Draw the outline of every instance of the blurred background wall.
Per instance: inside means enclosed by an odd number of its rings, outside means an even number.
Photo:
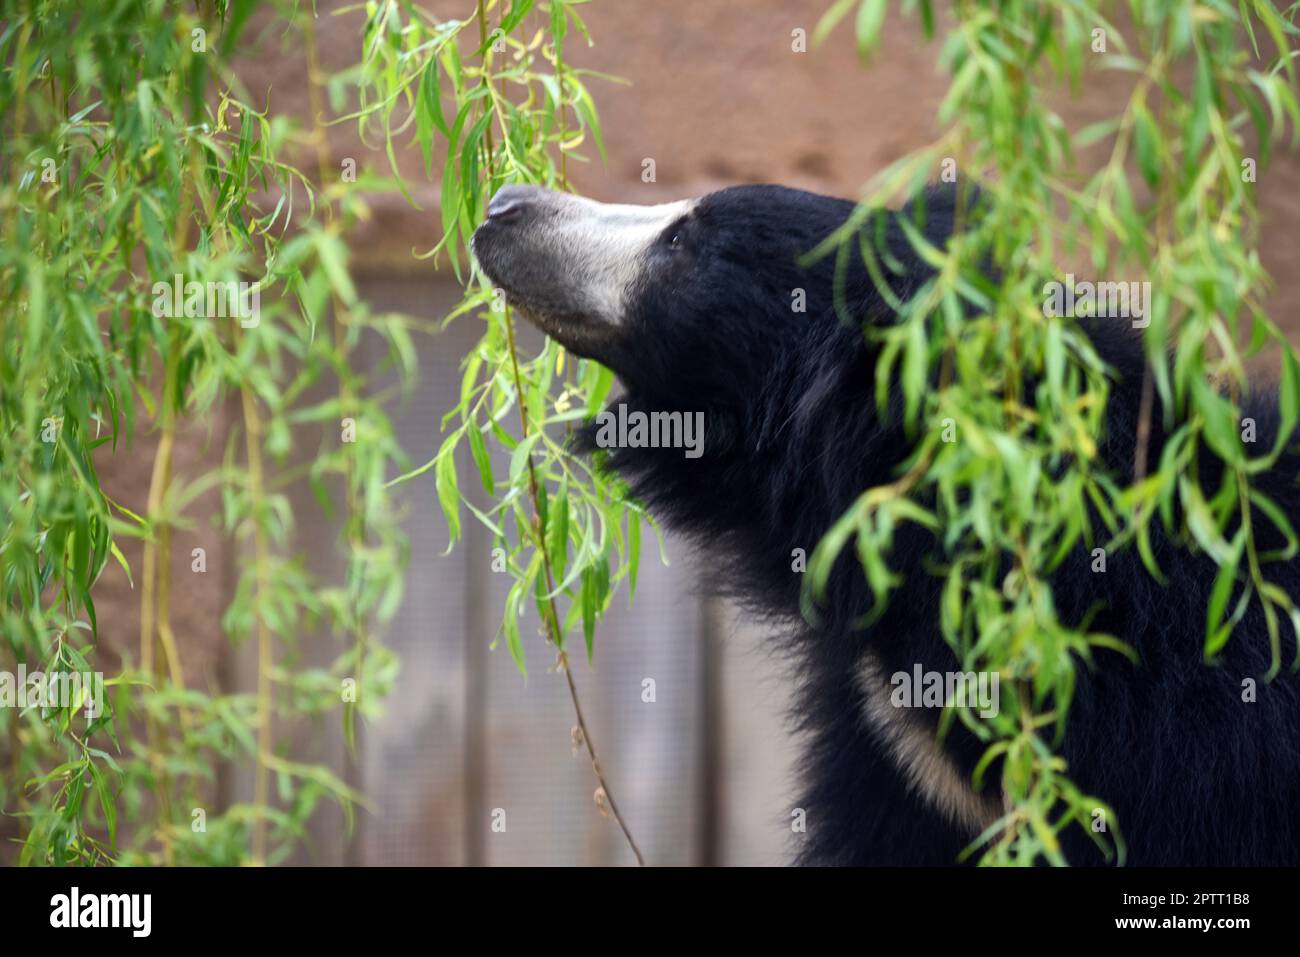
[[[384,718],[366,726],[355,760],[346,754],[337,728],[302,728],[300,756],[340,767],[373,801],[349,838],[335,809],[321,810],[301,864],[630,864],[618,827],[593,807],[594,781],[585,755],[570,748],[572,713],[562,676],[550,672],[535,618],[524,620],[532,670],[524,682],[503,649],[491,650],[507,582],[490,571],[489,539],[470,522],[466,541],[444,557],[447,535],[429,474],[402,487],[412,545],[406,601],[384,640],[401,655],[403,670]],[[917,23],[891,14],[880,55],[864,70],[847,30],[803,54],[792,51],[792,30],[813,31],[825,0],[597,0],[582,9],[596,46],[570,40],[571,64],[623,77],[627,84],[591,80],[608,144],[609,161],[569,165],[576,189],[604,201],[663,202],[741,182],[776,182],[850,197],[882,167],[936,136],[932,118],[946,83],[934,66],[938,45],[923,43]],[[652,864],[776,864],[791,855],[797,745],[784,728],[788,681],[763,629],[745,625],[730,609],[701,598],[689,553],[670,537],[665,568],[647,540],[635,607],[621,595],[598,634],[594,667],[574,657],[574,672],[614,795]],[[377,308],[401,310],[426,320],[431,330],[460,298],[453,276],[411,256],[438,241],[437,188],[423,178],[417,147],[410,145],[399,158],[422,209],[377,196],[372,217],[350,237],[363,278],[362,292]],[[185,644],[190,683],[236,689],[251,685],[252,662],[222,639],[218,624],[239,561],[212,529],[213,503],[199,503],[192,526],[175,535],[176,633]],[[441,333],[420,338],[421,383],[397,415],[401,439],[413,462],[425,462],[438,447],[440,416],[456,402],[459,361],[480,333],[474,319],[461,319]],[[1295,153],[1279,155],[1259,180],[1266,233],[1260,254],[1280,284],[1270,303],[1274,318],[1294,331],[1300,297],[1294,238],[1300,195],[1286,187],[1300,170]],[[272,112],[306,115],[305,63],[273,30],[252,30],[241,76],[254,103],[269,97]],[[137,598],[114,563],[101,584],[101,631],[109,647],[130,648],[138,633]],[[321,1],[318,31],[326,70],[343,69],[358,57],[360,14],[333,15],[342,3]],[[105,489],[136,508],[145,502],[152,438],[144,434],[134,454],[102,459]],[[1109,113],[1125,88],[1122,75],[1097,74],[1060,110],[1074,129]],[[218,415],[204,432],[181,437],[177,472],[221,456],[227,420]],[[332,559],[337,535],[304,500],[298,518],[303,552],[325,568]],[[359,142],[351,126],[331,129],[332,156],[383,172],[384,157]],[[251,782],[230,771],[220,777],[225,800],[247,797]],[[304,635],[303,658],[327,660],[328,635]],[[211,573],[190,575],[190,547],[207,547]],[[429,2],[439,16],[468,16],[472,3]],[[506,832],[490,830],[494,808],[506,812]],[[656,682],[656,702],[642,702],[643,679]],[[656,182],[641,179],[646,159],[654,159]]]

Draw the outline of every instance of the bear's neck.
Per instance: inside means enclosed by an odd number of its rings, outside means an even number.
[[[869,358],[857,335],[846,328],[811,349],[807,340],[783,360],[775,359],[761,389],[753,395],[685,409],[679,401],[635,388],[611,402],[604,423],[661,413],[701,414],[705,434],[702,455],[690,457],[685,449],[621,445],[598,441],[597,428],[589,424],[578,436],[578,445],[588,450],[604,448],[607,467],[625,479],[653,517],[706,552],[715,589],[743,600],[759,596],[768,615],[776,606],[793,616],[798,615],[803,566],[829,527],[864,489],[892,480],[912,449],[899,426],[882,427],[875,411]]]

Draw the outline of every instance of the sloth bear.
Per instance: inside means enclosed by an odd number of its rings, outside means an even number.
[[[947,866],[1005,811],[995,772],[975,791],[971,774],[985,748],[957,721],[939,741],[937,709],[891,707],[891,675],[961,670],[939,630],[941,540],[916,524],[899,529],[889,561],[905,578],[878,619],[863,627],[871,595],[850,548],[832,573],[825,606],[813,625],[801,613],[802,576],[792,571],[794,549],[810,550],[863,489],[896,479],[912,448],[895,416],[882,420],[873,398],[876,345],[842,315],[845,300],[861,322],[888,323],[893,315],[859,262],[837,280],[833,255],[810,263],[806,254],[851,216],[855,203],[776,186],[743,186],[658,206],[608,205],[531,186],[506,186],[496,194],[472,243],[480,267],[524,316],[573,352],[613,368],[627,392],[613,404],[645,413],[667,410],[704,414],[703,456],[690,458],[673,448],[627,447],[608,449],[607,466],[621,474],[652,513],[699,545],[718,572],[721,588],[787,631],[799,690],[796,719],[806,738],[802,864]],[[1091,628],[1116,635],[1136,651],[1138,662],[1105,650],[1079,668],[1061,755],[1075,784],[1114,808],[1132,865],[1280,865],[1300,863],[1300,683],[1291,668],[1266,684],[1271,650],[1256,601],[1214,664],[1203,661],[1203,622],[1216,565],[1169,540],[1153,521],[1153,550],[1169,584],[1158,585],[1131,550],[1110,556],[1105,574],[1096,574],[1082,545],[1062,563],[1051,582],[1060,620],[1076,624],[1101,605]],[[1144,355],[1127,322],[1080,321],[1114,375],[1101,455],[1119,481],[1132,479]],[[1288,451],[1257,483],[1295,522],[1300,516],[1299,457]],[[901,297],[929,274],[897,222],[909,209],[885,215],[884,241],[903,270]],[[942,248],[958,217],[955,191],[931,190],[925,198],[924,234]],[[1071,864],[1105,862],[1085,828],[1070,824],[1058,836]],[[1264,449],[1279,429],[1275,399],[1247,398]],[[1300,598],[1300,571],[1294,561],[1268,566],[1273,581]],[[1204,486],[1215,488],[1221,464],[1203,449],[1200,465]],[[1148,461],[1157,463],[1165,434],[1152,416]],[[1272,524],[1261,516],[1254,527],[1269,548]],[[1242,692],[1247,678],[1257,680],[1257,700]],[[806,296],[806,311],[791,309],[798,290]]]

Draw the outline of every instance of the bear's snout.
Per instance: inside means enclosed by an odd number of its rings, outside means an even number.
[[[497,287],[502,288],[515,305],[545,307],[549,312],[572,297],[561,280],[563,259],[557,246],[558,233],[555,227],[563,197],[546,189],[529,185],[507,185],[498,190],[489,202],[484,220],[472,237],[471,248],[481,268]]]
[[[487,221],[495,225],[522,224],[534,216],[543,206],[550,193],[538,187],[526,185],[510,185],[503,187],[494,195],[487,208]]]
[[[624,323],[629,290],[649,263],[651,248],[671,225],[691,210],[694,200],[650,206],[604,203],[531,185],[514,184],[501,187],[489,202],[484,220],[474,234],[471,247],[483,272],[526,317],[578,355],[609,360],[611,343]]]

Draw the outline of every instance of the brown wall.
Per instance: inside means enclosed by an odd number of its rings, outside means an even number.
[[[590,164],[571,164],[571,178],[578,191],[604,201],[662,202],[742,182],[775,182],[853,198],[874,173],[938,135],[933,118],[948,81],[936,66],[940,42],[924,42],[918,22],[891,9],[880,50],[868,67],[858,61],[849,24],[806,53],[791,52],[791,31],[800,27],[810,35],[827,5],[823,0],[599,0],[581,8],[596,45],[589,47],[575,34],[567,55],[576,66],[622,77],[627,83],[589,82],[603,121],[609,161],[603,164],[592,147]],[[1269,303],[1275,319],[1300,336],[1300,271],[1295,270],[1300,194],[1291,187],[1300,175],[1300,153],[1281,148],[1258,182],[1264,229],[1260,252],[1278,287]],[[384,204],[357,251],[383,269],[427,267],[408,260],[411,247],[427,248],[437,241],[436,188],[426,186],[420,195],[425,212],[413,213],[404,203]],[[1112,113],[1130,85],[1126,73],[1098,69],[1087,74],[1078,93],[1054,98],[1066,125],[1075,130]],[[251,64],[249,87],[259,89],[274,74],[277,106],[293,108],[295,79],[302,75],[291,57]],[[355,16],[321,18],[325,60],[340,68],[355,58],[356,37],[341,25],[356,22]],[[334,128],[335,155],[363,156],[382,168],[383,157],[362,149],[349,127]],[[413,180],[422,180],[418,150],[410,148],[402,164]],[[463,4],[441,0],[428,6],[443,16],[463,16]],[[642,160],[656,160],[657,183],[641,182]],[[1082,156],[1084,169],[1097,157]]]

